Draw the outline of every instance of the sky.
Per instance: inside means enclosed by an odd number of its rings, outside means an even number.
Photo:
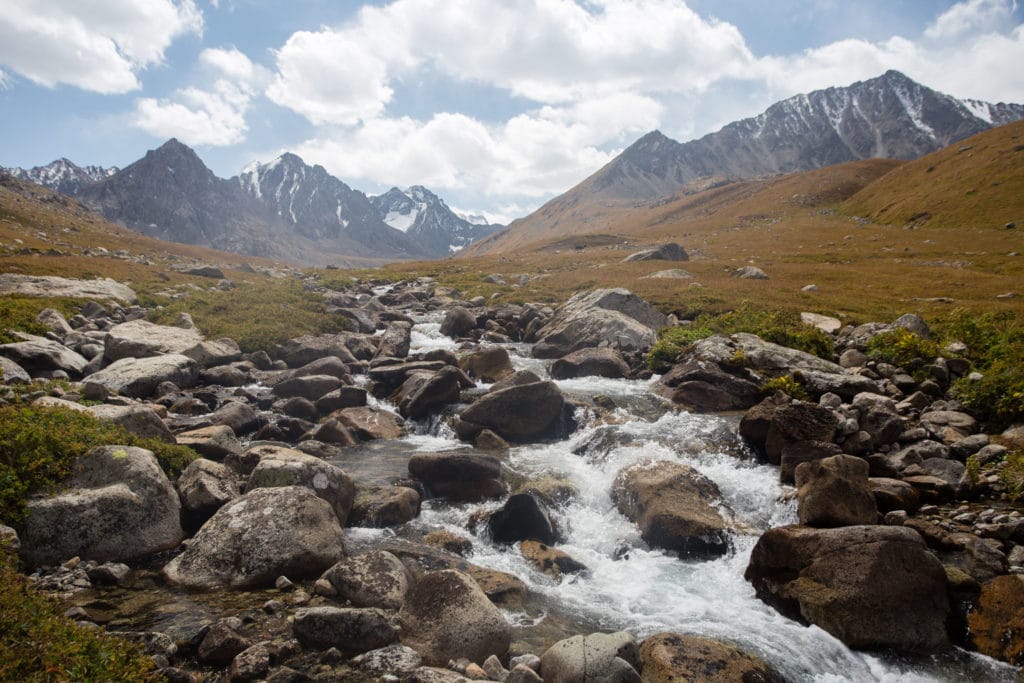
[[[503,222],[528,213],[593,173],[643,134],[656,129],[679,141],[692,140],[798,93],[856,82],[896,69],[927,86],[958,97],[1024,103],[1024,11],[1015,0],[451,0],[399,0],[372,2],[317,0],[5,0],[0,17],[0,166],[32,167],[65,156],[80,165],[126,166],[173,136],[192,147],[217,175],[229,178],[254,161],[267,162],[287,150],[321,166],[355,188],[374,195],[395,186],[426,185],[455,208]]]

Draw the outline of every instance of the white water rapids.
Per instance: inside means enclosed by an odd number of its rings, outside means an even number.
[[[579,492],[569,505],[551,511],[566,540],[557,546],[588,567],[589,573],[557,583],[537,570],[512,547],[495,545],[480,531],[473,539],[471,562],[515,575],[525,582],[534,596],[521,611],[507,616],[525,629],[556,617],[581,632],[627,630],[638,639],[662,631],[690,633],[731,642],[762,657],[792,681],[1015,681],[1015,669],[961,650],[939,657],[909,659],[853,651],[821,629],[789,620],[758,599],[743,574],[757,536],[770,527],[797,522],[794,502],[785,502],[776,467],[758,464],[745,453],[728,418],[679,413],[652,395],[649,382],[587,378],[557,382],[567,396],[587,399],[600,394],[611,398],[618,407],[613,424],[597,424],[591,415],[582,415],[580,429],[564,442],[515,447],[509,455],[508,468],[527,477],[555,474],[568,479]],[[622,468],[643,458],[675,460],[693,466],[717,484],[745,534],[735,535],[733,552],[712,561],[684,561],[667,553],[646,548],[635,525],[619,514],[610,498],[611,482]],[[444,528],[465,536],[470,515],[482,509],[497,509],[499,502],[456,505],[437,500],[424,502],[420,517],[409,524],[425,530]],[[419,434],[406,439],[410,450],[445,450],[465,446],[435,425],[419,425]],[[413,329],[413,353],[440,348],[455,349],[452,341],[440,336],[437,316],[422,320]],[[528,368],[546,377],[545,363],[529,357],[526,345],[507,346],[517,369]],[[368,538],[395,533],[388,530],[346,529],[352,536]]]

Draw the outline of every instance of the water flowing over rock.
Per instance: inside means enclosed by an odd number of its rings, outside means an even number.
[[[150,450],[120,446],[97,447],[76,460],[72,474],[65,483],[69,490],[56,496],[29,501],[24,529],[21,535],[21,557],[30,566],[58,563],[75,556],[102,562],[135,560],[176,546],[183,537],[180,521],[180,504],[177,494]]]
[[[851,647],[865,649],[891,648],[915,652],[934,652],[948,646],[945,623],[949,608],[946,591],[947,579],[941,564],[914,530],[905,527],[853,526],[830,529],[787,526],[770,529],[761,536],[752,552],[745,576],[753,584],[758,596],[786,616],[819,626]]]
[[[490,391],[461,413],[457,430],[461,438],[472,439],[484,429],[490,429],[506,440],[514,442],[529,442],[555,436],[563,426],[563,408],[566,402],[559,388],[552,382],[535,382]]]
[[[336,514],[330,505],[303,486],[288,486],[279,488],[261,488],[251,491],[230,504],[219,509],[191,540],[186,550],[164,567],[163,574],[170,583],[192,590],[210,590],[229,587],[239,589],[272,586],[277,577],[284,575],[298,578],[318,575],[344,556],[344,536]]]
[[[575,295],[555,312],[554,316],[537,332],[538,340],[531,353],[538,358],[559,358],[579,349],[590,347],[609,347],[624,353],[644,353],[656,342],[656,331],[667,325],[667,318],[643,300],[624,289],[603,289]]]

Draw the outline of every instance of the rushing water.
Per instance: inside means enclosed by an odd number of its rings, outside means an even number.
[[[493,544],[482,531],[475,536],[471,562],[516,575],[528,585],[531,596],[521,611],[507,615],[518,627],[516,638],[529,641],[534,631],[541,635],[545,621],[557,621],[568,633],[626,629],[639,638],[664,630],[691,633],[732,642],[765,658],[792,680],[837,681],[944,681],[1015,680],[1015,669],[960,650],[940,657],[907,659],[852,651],[825,631],[789,620],[758,599],[743,574],[757,536],[767,528],[796,522],[795,505],[779,483],[777,468],[755,463],[735,436],[734,424],[725,418],[677,412],[652,394],[649,382],[585,378],[557,382],[564,393],[586,405],[601,395],[603,404],[615,403],[611,418],[596,419],[594,411],[578,410],[581,427],[570,439],[555,443],[516,447],[509,452],[508,468],[525,477],[554,475],[569,481],[579,493],[566,506],[552,511],[566,541],[558,546],[588,567],[588,573],[558,583],[535,569],[512,547]],[[647,457],[687,463],[717,483],[739,529],[732,552],[712,561],[687,561],[645,546],[635,525],[619,514],[610,498],[612,481],[622,468]],[[453,505],[444,501],[425,501],[421,515],[408,526],[413,532],[444,528],[465,535],[469,517],[482,509],[495,509],[499,503]],[[403,440],[405,458],[410,450],[445,450],[462,446],[439,420],[416,426],[415,434]],[[422,319],[412,331],[413,353],[455,346],[440,334],[437,316]],[[509,345],[515,367],[546,375],[545,363],[531,358],[525,345]],[[395,533],[391,530],[349,530],[355,537],[369,538]],[[402,458],[376,463],[378,467],[400,469]]]

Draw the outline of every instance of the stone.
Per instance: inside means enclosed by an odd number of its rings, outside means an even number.
[[[625,632],[610,633],[595,633],[588,635],[577,635],[557,642],[541,655],[541,674],[546,683],[577,683],[583,681],[614,681],[618,683],[638,683],[642,680],[638,672],[643,665],[638,646],[633,637]]]
[[[838,420],[832,411],[818,405],[802,402],[794,402],[778,407],[772,414],[765,440],[765,455],[772,464],[780,465],[783,448],[788,445],[805,441],[832,442]]]
[[[295,338],[287,341],[278,349],[278,357],[285,362],[288,368],[299,368],[315,360],[328,357],[336,357],[350,367],[356,366],[358,362],[347,346],[345,336],[327,334],[317,336],[308,335]]]
[[[993,578],[982,585],[980,595],[967,617],[971,643],[978,652],[1016,666],[1024,665],[1024,575],[1012,574]]]
[[[628,365],[619,353],[609,348],[585,348],[573,352],[557,360],[551,365],[550,372],[552,379],[566,379],[593,376],[612,378],[624,378],[629,376],[630,370]]]
[[[322,415],[326,415],[346,408],[367,406],[367,393],[364,388],[351,386],[342,386],[316,399],[315,405],[318,413]]]
[[[399,558],[387,551],[374,550],[358,555],[350,556],[340,561],[325,571],[320,578],[329,582],[334,589],[339,600],[349,600],[354,607],[375,607],[394,610],[400,609],[403,603],[409,587],[409,578],[407,570]]]
[[[795,483],[795,470],[802,464],[819,460],[840,454],[843,450],[836,444],[819,441],[797,441],[783,446],[781,451],[780,464],[780,483]]]
[[[342,608],[329,606],[299,609],[296,613],[293,623],[293,632],[297,640],[306,648],[325,650],[333,647],[347,653],[360,653],[384,647],[397,642],[399,637],[397,625],[388,613],[378,608]]]
[[[667,325],[667,318],[649,304],[625,289],[601,289],[590,292],[581,292],[570,298],[537,332],[537,341],[531,353],[538,358],[559,358],[581,348],[606,346],[624,353],[645,353],[656,343],[656,332]]]
[[[739,268],[732,272],[732,276],[741,279],[749,279],[764,280],[769,279],[769,276],[761,269],[757,267],[748,265]]]
[[[133,403],[128,405],[114,405],[106,404],[91,406],[87,406],[85,411],[101,421],[115,424],[120,426],[130,433],[142,438],[149,438],[168,443],[175,443],[175,437],[167,426],[154,409],[147,405]]]
[[[360,440],[393,439],[398,439],[405,433],[404,424],[399,416],[381,409],[370,407],[350,407],[335,412],[330,415],[355,434]]]
[[[386,327],[384,333],[380,338],[380,345],[375,355],[379,357],[406,358],[410,350],[412,324],[406,321],[391,321]]]
[[[171,326],[157,325],[144,320],[134,320],[116,325],[109,330],[104,340],[104,357],[111,362],[128,358],[139,358],[169,354],[180,354],[200,344],[203,340],[198,330]]]
[[[181,501],[183,525],[186,531],[195,532],[222,506],[241,495],[236,476],[232,470],[220,463],[200,457],[188,465],[179,477],[175,484]]]
[[[401,525],[414,519],[420,513],[421,497],[417,491],[406,486],[361,486],[357,488],[355,500],[348,521],[348,526],[381,528]]]
[[[238,632],[243,624],[239,618],[227,618],[218,621],[210,626],[199,645],[197,655],[199,661],[210,665],[223,666],[227,665],[241,652],[252,646],[251,641],[243,636]]]
[[[536,497],[528,493],[511,495],[502,507],[492,513],[488,520],[488,526],[492,539],[498,543],[513,543],[530,539],[536,540],[549,544],[556,542],[557,532],[548,512],[541,501]]]
[[[84,357],[67,347],[55,341],[41,337],[31,337],[25,341],[4,344],[0,344],[0,355],[12,362],[30,375],[34,375],[41,372],[64,371],[71,378],[81,378],[90,362]],[[10,371],[15,374],[13,368]]]
[[[341,469],[316,457],[292,449],[268,445],[251,447],[248,452],[256,452],[260,459],[248,478],[247,490],[252,491],[259,488],[304,486],[329,503],[337,516],[340,525],[345,526],[355,497],[355,486],[351,478]]]
[[[185,551],[163,568],[163,575],[172,584],[195,590],[210,590],[229,587],[239,589],[271,586],[281,574],[298,578],[319,574],[344,556],[344,537],[337,515],[329,503],[318,497],[310,489],[300,486],[254,489],[218,510],[193,538]]]
[[[522,664],[514,665],[503,683],[543,683],[543,679],[531,668]]]
[[[394,644],[366,652],[358,658],[357,664],[359,669],[378,676],[388,674],[395,675],[410,674],[422,665],[422,657],[414,650],[401,644]]]
[[[561,580],[564,575],[578,573],[587,571],[587,567],[563,551],[536,540],[525,540],[520,543],[520,553],[539,570],[557,581]]]
[[[456,450],[455,451],[428,453],[414,453],[407,464],[411,475],[425,484],[429,495],[457,500],[473,501],[500,496],[504,493],[505,487],[501,480],[502,476],[501,462],[496,456]]]
[[[939,560],[930,552],[919,534],[911,528],[888,526],[853,526],[825,529],[796,526],[771,528],[762,535],[752,551],[745,578],[753,584],[758,597],[789,618],[816,625],[855,649],[894,649],[920,653],[940,651],[948,647],[945,623],[949,611],[946,574]]]
[[[128,286],[107,278],[98,278],[91,280],[73,279],[54,276],[45,276],[23,275],[3,272],[0,276],[0,294],[17,294],[25,296],[54,298],[59,297],[107,300],[114,300],[133,305],[137,299],[135,292]]]
[[[458,401],[461,389],[461,371],[450,365],[432,373],[420,372],[410,374],[400,387],[390,398],[398,407],[399,411],[404,418],[423,419],[437,412],[444,406]]]
[[[67,491],[54,496],[28,500],[21,540],[21,557],[27,566],[53,565],[74,556],[99,562],[136,560],[177,546],[184,536],[180,522],[180,505],[178,496],[151,451],[139,448],[113,445],[97,447],[75,460],[72,473],[63,484]]]
[[[310,375],[308,376],[295,377],[282,381],[274,386],[273,391],[275,396],[283,398],[301,397],[313,402],[339,387],[340,382],[338,378],[331,375]]]
[[[213,425],[183,432],[177,434],[177,444],[188,446],[204,457],[216,461],[221,461],[229,455],[241,453],[242,447],[232,428],[226,425]]]
[[[152,396],[161,383],[170,382],[181,388],[190,387],[194,385],[199,375],[198,365],[191,358],[178,354],[167,354],[159,356],[143,358],[124,358],[89,376],[89,380],[105,387],[110,391],[136,398],[147,398]]]
[[[55,309],[51,308],[45,308],[36,316],[36,321],[43,325],[60,337],[70,334],[73,330],[64,315]]]
[[[643,540],[652,546],[677,552],[684,557],[698,559],[716,557],[728,552],[731,545],[725,520],[719,511],[725,504],[716,485],[691,467],[670,461],[644,461],[620,470],[613,484],[612,498],[620,512],[639,526]]]
[[[491,383],[496,382],[512,375],[514,371],[508,352],[502,346],[488,346],[462,356],[458,361],[459,367],[469,376],[485,383]]]
[[[232,683],[236,681],[252,681],[264,678],[270,668],[271,660],[271,653],[268,647],[261,642],[240,652],[232,661],[227,674],[227,680]]]
[[[827,334],[835,334],[842,328],[842,324],[840,320],[834,317],[808,312],[801,312],[800,317],[802,324],[814,327]]]
[[[242,352],[237,342],[229,338],[221,338],[214,340],[205,340],[182,351],[182,354],[195,360],[200,367],[206,369],[230,364],[242,359]]]
[[[477,326],[477,321],[475,316],[467,309],[461,306],[453,306],[447,313],[441,324],[440,333],[452,338],[457,339],[464,336],[471,330]]]
[[[710,683],[731,683],[736,681],[766,683],[783,683],[786,679],[771,666],[759,658],[731,644],[699,636],[663,632],[646,637],[640,647],[640,654],[643,664],[643,682],[648,683],[676,683],[680,681],[706,681]]]
[[[252,407],[245,403],[238,401],[233,400],[223,403],[210,417],[211,424],[222,425],[230,427],[237,437],[254,432],[259,428],[261,420]]]
[[[0,354],[0,382],[7,384],[26,384],[31,382],[31,377],[27,371],[14,361]]]
[[[685,270],[676,268],[677,269],[668,269],[654,272],[640,279],[693,279],[694,277],[691,273]]]
[[[120,585],[124,583],[128,576],[131,570],[127,564],[116,562],[108,562],[86,569],[89,580],[95,584],[108,585]]]
[[[420,575],[408,594],[399,616],[402,627],[402,644],[416,650],[429,665],[444,665],[450,660],[464,657],[472,661],[483,661],[492,654],[502,659],[507,652],[511,641],[511,627],[499,609],[495,607],[474,580],[462,572],[453,570],[441,570]]]
[[[550,381],[511,386],[507,388],[489,392],[479,399],[460,414],[457,429],[461,438],[472,439],[484,429],[489,429],[510,442],[525,443],[556,436],[562,427],[565,399],[555,383]]]
[[[897,510],[912,512],[916,511],[920,505],[920,496],[912,485],[898,479],[879,477],[870,477],[868,482],[875,500],[878,511],[883,514]]]
[[[858,457],[846,455],[834,456],[803,463],[796,468],[795,479],[798,490],[798,516],[801,524],[818,527],[848,526],[864,524],[875,524],[878,520],[878,511],[868,479],[869,467],[866,461]]]
[[[784,392],[776,392],[775,394],[764,399],[747,410],[739,422],[738,433],[758,454],[764,455],[766,442],[773,415],[779,407],[789,404],[791,399]]]
[[[623,261],[628,262],[656,260],[675,261],[686,261],[690,259],[683,247],[677,243],[666,243],[661,245],[640,251],[627,256]]]

